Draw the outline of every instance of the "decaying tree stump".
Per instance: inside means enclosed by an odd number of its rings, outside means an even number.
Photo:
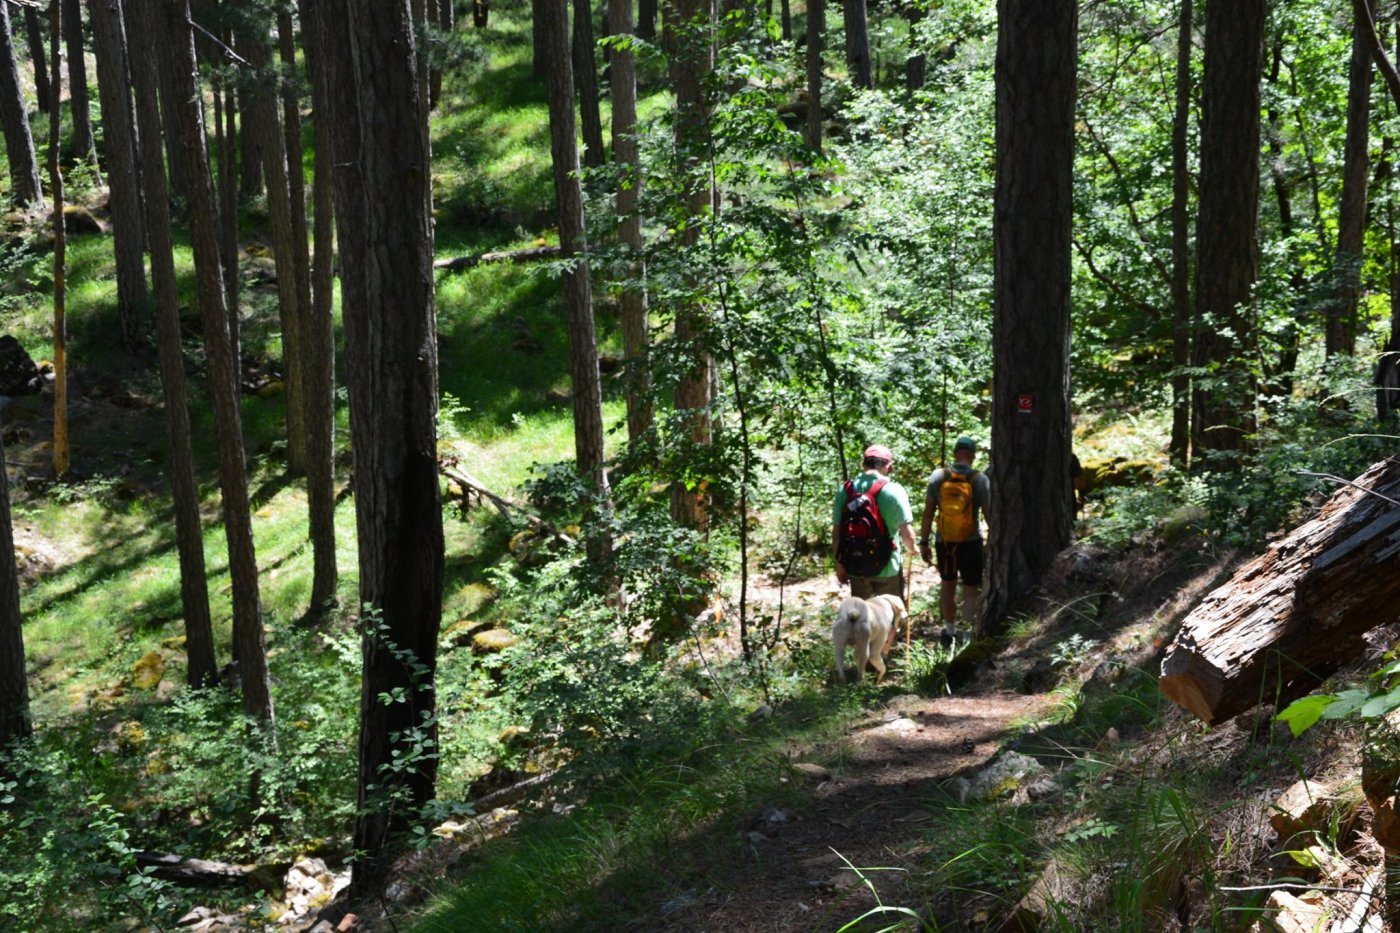
[[[1159,689],[1165,695],[1210,724],[1226,720],[1260,702],[1282,702],[1303,694],[1364,649],[1363,633],[1400,616],[1400,458],[1390,458],[1371,467],[1351,485],[1342,486],[1315,516],[1237,571],[1231,580],[1205,598],[1187,617],[1163,662]]]

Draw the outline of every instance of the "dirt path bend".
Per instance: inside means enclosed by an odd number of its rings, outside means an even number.
[[[930,698],[906,692],[869,708],[838,740],[798,755],[793,762],[821,767],[795,770],[793,779],[805,782],[806,805],[797,810],[774,805],[750,815],[736,862],[704,870],[710,882],[708,890],[694,890],[668,903],[648,929],[699,931],[834,931],[879,904],[913,907],[917,902],[908,870],[918,870],[909,858],[934,810],[948,805],[951,780],[982,768],[994,757],[1016,722],[1035,718],[1047,702],[1044,696],[981,691],[974,687],[964,694]],[[833,578],[815,578],[787,587],[780,598],[817,627],[844,594]],[[937,581],[933,569],[915,568],[912,583],[915,606],[928,606]],[[780,593],[760,580],[749,593],[753,602],[777,605]],[[921,617],[915,627],[917,637],[932,638],[933,624]],[[902,645],[893,652],[891,680],[898,685]],[[891,912],[864,929],[884,928],[900,918]]]
[[[744,864],[726,866],[712,893],[674,901],[655,928],[682,931],[833,931],[877,905],[875,896],[846,862],[861,869],[909,868],[906,849],[916,843],[932,807],[947,805],[950,779],[981,767],[994,756],[1012,723],[1036,715],[1046,698],[1001,692],[932,698],[899,695],[852,726],[828,776],[811,778],[810,804],[802,814],[775,806],[755,814],[748,825]],[[907,871],[864,871],[885,905],[910,906],[914,901]],[[900,919],[888,913],[879,928]],[[812,758],[832,757],[817,750]]]

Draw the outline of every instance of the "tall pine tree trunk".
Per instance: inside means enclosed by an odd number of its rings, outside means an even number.
[[[541,79],[546,73],[547,64],[544,43],[542,36],[541,6],[544,0],[531,0],[532,46],[532,75]]]
[[[1175,102],[1172,130],[1172,265],[1173,349],[1171,459],[1179,466],[1186,466],[1189,459],[1190,399],[1190,379],[1186,372],[1190,359],[1190,306],[1189,197],[1190,189],[1188,137],[1191,106],[1191,73],[1193,0],[1180,0],[1177,43]]]
[[[1393,272],[1391,286],[1391,328],[1389,338],[1378,360],[1373,379],[1376,390],[1377,415],[1381,423],[1388,423],[1400,410],[1400,283],[1400,276]],[[1400,107],[1400,74],[1385,50],[1368,0],[1353,0],[1353,9],[1358,29],[1362,29],[1376,67],[1381,74],[1393,101]],[[1396,25],[1396,45],[1400,48],[1400,25]],[[1396,247],[1392,242],[1392,261],[1394,261]]]
[[[601,389],[579,167],[574,116],[574,82],[568,59],[568,0],[547,0],[544,8],[544,37],[551,67],[547,76],[552,161],[562,258],[575,260],[562,275],[570,353],[571,388],[577,467],[598,505],[609,500],[608,479],[604,464],[604,437],[601,406]],[[605,559],[612,548],[610,540],[590,534],[589,557],[596,565]]]
[[[167,473],[171,486],[180,570],[181,603],[186,636],[187,682],[194,688],[213,686],[217,680],[217,666],[206,578],[198,483],[195,476],[188,396],[179,313],[180,300],[174,262],[168,187],[161,143],[161,120],[157,100],[158,73],[155,64],[157,53],[151,28],[130,30],[130,62],[139,134],[146,143],[139,147],[143,183],[147,198],[145,218],[155,304],[157,347],[169,441]],[[145,0],[125,0],[131,22],[145,24],[153,13]]]
[[[304,51],[311,80],[314,140],[313,197],[315,251],[311,271],[312,296],[304,326],[304,380],[307,427],[307,475],[310,537],[313,549],[313,572],[309,617],[314,620],[335,603],[338,572],[335,549],[334,405],[335,401],[333,298],[333,234],[332,128],[324,73],[325,55],[320,15],[322,0],[299,0]]]
[[[387,875],[395,838],[403,833],[414,810],[434,797],[436,757],[421,758],[405,769],[391,767],[423,742],[436,743],[434,672],[442,603],[443,543],[436,449],[437,382],[427,112],[409,5],[403,0],[322,0],[324,68],[333,132],[335,211],[339,248],[357,514],[361,604],[371,608],[364,621],[358,802],[354,846],[366,856],[355,864],[352,888],[362,894],[373,890]],[[384,693],[397,694],[402,702],[381,703]]]
[[[88,163],[95,171],[99,167],[92,125],[81,14],[81,0],[62,0],[62,22],[67,50],[70,113],[72,128],[72,141],[77,160]]]
[[[574,79],[578,92],[580,119],[585,149],[582,162],[592,168],[605,164],[605,157],[602,130],[591,4],[591,0],[573,0],[574,22],[572,49]]]
[[[649,42],[654,41],[657,35],[656,25],[658,10],[658,0],[638,0],[638,14],[636,31],[639,38]]]
[[[845,0],[842,6],[844,19],[846,56],[849,72],[849,79],[854,86],[862,88],[873,88],[873,84],[866,0]]]
[[[259,135],[254,126],[251,116],[253,108],[251,101],[254,92],[240,87],[237,96],[237,108],[241,116],[238,138],[240,146],[239,165],[239,196],[248,199],[255,198],[264,191],[263,170],[263,160]]]
[[[13,41],[8,3],[0,3],[0,66],[0,128],[3,128],[12,199],[20,206],[43,207],[43,200],[39,166],[21,87]]]
[[[143,257],[144,241],[139,170],[137,156],[138,136],[132,113],[127,45],[120,0],[89,0],[104,127],[104,147],[107,160],[107,175],[116,267],[118,309],[124,347],[133,352],[143,336],[148,298]]]
[[[912,91],[922,89],[925,85],[927,69],[927,55],[920,50],[917,35],[918,24],[927,16],[925,9],[910,5],[907,10],[910,34],[910,53],[906,63],[906,88]]]
[[[1265,0],[1237,0],[1207,5],[1197,238],[1195,365],[1213,369],[1212,380],[1198,380],[1194,392],[1198,421],[1192,450],[1216,452],[1216,466],[1234,467],[1254,432],[1254,402],[1257,390],[1252,363],[1255,333],[1247,310],[1258,271],[1256,224],[1259,178],[1260,86],[1265,15]]]
[[[183,200],[187,194],[184,176],[183,160],[180,153],[179,134],[176,115],[177,105],[175,98],[173,66],[169,55],[162,54],[157,57],[158,95],[166,151],[168,180],[171,196]],[[163,16],[157,16],[151,26],[156,47],[163,50],[168,44],[168,29]],[[132,4],[126,4],[124,10],[128,19],[127,30],[129,34],[134,27],[131,21],[133,15]]]
[[[714,10],[709,0],[676,0],[671,8],[679,22],[673,26],[668,13],[667,32],[672,33],[670,71],[671,81],[676,97],[675,141],[682,174],[687,180],[686,202],[691,219],[681,234],[682,247],[690,252],[699,242],[700,229],[713,206],[713,188],[696,168],[705,150],[708,114],[703,84],[713,68],[713,45],[709,34]],[[676,310],[673,338],[683,358],[690,361],[690,368],[677,383],[674,400],[689,444],[707,448],[712,442],[711,396],[713,361],[705,339],[708,328],[703,307],[692,303]],[[681,525],[705,532],[709,527],[708,493],[702,488],[691,488],[677,481],[671,488],[671,515]]]
[[[272,728],[274,716],[261,611],[256,555],[253,541],[236,372],[229,339],[213,190],[206,149],[200,89],[187,0],[138,0],[142,3],[163,3],[175,98],[181,105],[175,113],[190,202],[190,235],[193,248],[201,318],[208,361],[209,390],[213,408],[218,452],[218,468],[232,587],[234,655],[239,667],[244,714]]]
[[[1279,216],[1279,233],[1287,248],[1288,281],[1294,297],[1291,311],[1276,339],[1281,346],[1277,362],[1271,365],[1265,360],[1264,373],[1268,380],[1267,390],[1275,396],[1291,395],[1300,344],[1303,314],[1310,311],[1311,301],[1304,307],[1307,278],[1300,253],[1301,247],[1296,244],[1291,190],[1292,186],[1285,162],[1285,150],[1279,109],[1272,101],[1265,111],[1266,122],[1261,129],[1267,142],[1269,175]],[[1274,40],[1270,53],[1271,63],[1267,78],[1276,90],[1280,89],[1283,42],[1280,36]],[[1291,92],[1283,90],[1273,98],[1287,97]]]
[[[825,26],[825,0],[808,0],[807,9],[808,15],[807,30],[806,66],[808,105],[806,128],[806,140],[808,145],[818,153],[822,152],[822,107],[823,65],[822,57]]]
[[[289,161],[279,111],[279,100],[274,81],[268,37],[259,27],[252,26],[239,37],[239,49],[256,72],[256,84],[245,97],[245,112],[248,127],[257,138],[265,180],[272,248],[276,268],[279,318],[282,332],[283,367],[286,378],[286,413],[288,444],[288,470],[294,475],[300,475],[305,469],[306,445],[302,381],[301,336],[302,320],[302,284],[306,282],[298,256],[298,240],[293,219],[295,207],[291,202]],[[304,234],[299,242],[304,250]]]
[[[0,759],[9,744],[32,734],[19,597],[19,588],[15,557],[8,478],[3,446],[0,442]]]
[[[618,239],[630,254],[628,276],[632,281],[622,290],[620,313],[625,358],[627,365],[627,419],[629,440],[635,444],[652,426],[653,414],[650,392],[649,332],[642,235],[640,205],[643,182],[637,137],[637,92],[635,55],[631,48],[620,46],[614,49],[611,66],[613,151],[615,160],[625,173],[617,194],[617,212],[620,219]],[[627,36],[633,33],[631,0],[610,0],[609,8],[612,27],[618,36]]]
[[[1369,169],[1369,130],[1372,65],[1364,23],[1354,20],[1350,68],[1342,185],[1334,273],[1336,280],[1335,292],[1326,307],[1325,352],[1328,357],[1338,353],[1354,354],[1367,214],[1367,185]]]
[[[223,127],[216,135],[219,146],[216,156],[219,164],[217,195],[219,204],[221,263],[224,278],[229,327],[231,353],[237,372],[241,373],[241,324],[240,317],[241,295],[238,199],[240,169],[238,150],[239,132],[237,124],[237,96],[231,83],[225,82],[223,88]],[[232,46],[232,33],[226,33],[221,41],[226,46]]]
[[[48,56],[45,48],[43,28],[38,8],[27,4],[23,9],[26,33],[32,61],[37,110],[42,113],[47,113],[50,106],[49,76],[47,69]]]
[[[64,190],[59,151],[60,141],[60,107],[56,104],[49,112],[48,164],[52,203],[52,223],[54,242],[52,251],[54,404],[53,412],[52,463],[54,476],[64,478],[70,469],[70,447],[67,397],[66,300],[66,232],[64,220]],[[61,70],[62,55],[60,41],[62,32],[63,4],[55,0],[50,6],[51,50],[51,86],[61,100]]]
[[[994,267],[993,366],[997,375],[993,391],[992,440],[997,465],[991,491],[988,591],[983,614],[983,634],[998,634],[1006,617],[1032,592],[1071,537],[1073,513],[1069,384],[1072,186],[1074,150],[1077,13],[1076,0],[999,0],[996,64],[996,172],[993,233]]]

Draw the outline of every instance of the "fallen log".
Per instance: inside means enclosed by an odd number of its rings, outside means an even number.
[[[561,248],[557,245],[552,245],[508,251],[493,251],[475,255],[436,260],[433,268],[449,271],[459,271],[483,264],[502,262],[513,262],[518,263],[540,261],[561,256]]]
[[[155,877],[178,884],[208,888],[241,887],[257,890],[272,890],[279,886],[291,863],[243,865],[193,858],[185,858],[174,854],[154,852],[138,852],[135,859],[139,868],[150,868]]]
[[[1319,513],[1238,570],[1229,582],[1211,593],[1187,616],[1163,661],[1159,686],[1162,694],[1209,723],[1222,722],[1261,702],[1284,702],[1305,694],[1342,665],[1362,653],[1366,631],[1400,617],[1400,476],[1400,458],[1390,458],[1371,467],[1353,483],[1348,482],[1325,503]]]

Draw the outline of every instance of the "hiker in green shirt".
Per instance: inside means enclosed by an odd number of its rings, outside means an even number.
[[[838,582],[850,584],[851,596],[865,599],[882,593],[903,598],[901,540],[911,555],[917,551],[912,530],[912,511],[906,490],[899,483],[889,479],[893,464],[893,453],[884,445],[872,445],[864,451],[863,472],[837,488],[833,503],[832,553]],[[863,508],[872,489],[875,509]]]

